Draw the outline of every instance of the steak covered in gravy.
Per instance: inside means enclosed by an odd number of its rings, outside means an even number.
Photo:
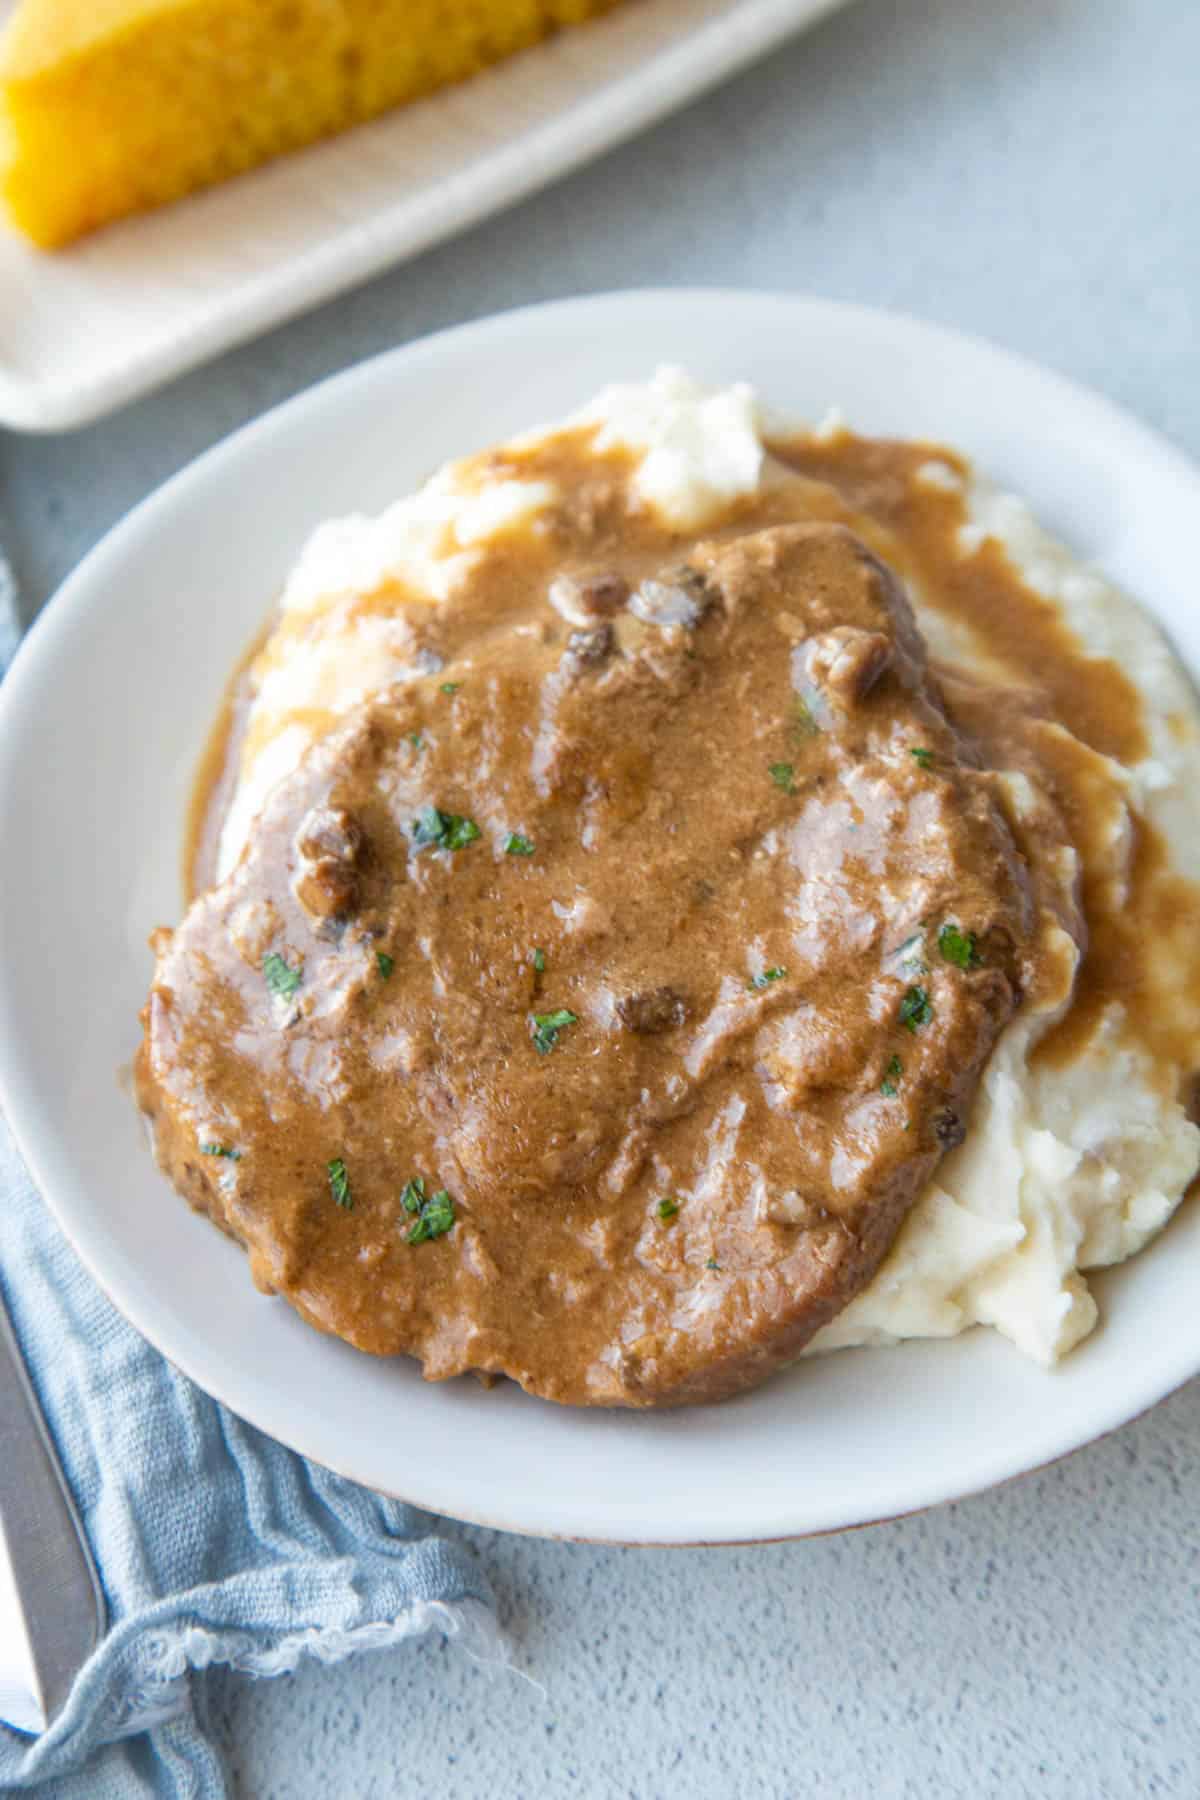
[[[161,934],[137,1080],[162,1165],[186,1196],[247,1247],[258,1283],[364,1351],[415,1355],[428,1377],[503,1375],[556,1402],[646,1407],[716,1399],[753,1385],[796,1354],[874,1275],[923,1183],[964,1134],[982,1065],[1034,973],[1035,895],[985,749],[950,721],[900,584],[855,535],[836,523],[777,523],[621,552],[600,528],[578,531],[506,615],[447,599],[434,626],[447,665],[358,709],[274,789],[231,876],[199,897],[176,932]]]

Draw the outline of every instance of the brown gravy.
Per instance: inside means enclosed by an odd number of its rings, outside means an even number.
[[[915,581],[924,599],[942,613],[965,624],[986,651],[1044,699],[1046,711],[1089,746],[1128,764],[1136,762],[1147,753],[1140,695],[1114,662],[1088,654],[1054,605],[1027,586],[998,543],[988,539],[973,556],[962,556],[956,540],[967,515],[962,496],[917,479],[920,468],[933,459],[965,476],[968,465],[954,453],[933,445],[862,439],[847,433],[825,445],[806,438],[775,448],[783,461],[808,477],[832,485],[852,514],[875,520],[890,534],[893,561],[897,545],[903,557],[899,572]]]
[[[631,502],[627,466],[576,433],[492,458],[495,475],[555,481],[562,512],[509,539],[443,608],[391,587],[353,602],[356,614],[403,612],[455,681],[425,674],[348,721],[312,715],[322,741],[269,801],[235,876],[212,888],[215,849],[246,731],[253,651],[235,677],[198,777],[186,857],[193,912],[161,945],[138,1089],[175,1185],[248,1246],[256,1276],[317,1324],[372,1352],[420,1354],[428,1375],[505,1372],[542,1396],[579,1403],[658,1405],[730,1394],[789,1358],[871,1278],[920,1186],[964,1133],[977,1075],[1015,1005],[1063,993],[1073,943],[1087,943],[1072,1004],[1036,1052],[1055,1065],[1078,1056],[1114,1001],[1166,1087],[1190,1091],[1200,1023],[1200,888],[1172,872],[1160,833],[1127,807],[1108,757],[1136,763],[1149,748],[1141,694],[1117,664],[1092,655],[992,542],[963,553],[964,495],[920,476],[931,458],[964,471],[954,454],[924,444],[798,439],[772,448],[801,481],[767,483],[712,532],[674,536]],[[892,569],[954,638],[969,637],[1003,686],[928,666]],[[454,1221],[413,1240],[400,1193],[416,1174],[453,1190]],[[619,594],[580,631],[553,610],[552,579],[585,587],[599,569]],[[1046,871],[1068,867],[1068,842],[1084,861],[1079,906]],[[1049,797],[1020,815],[1009,774],[1029,774]],[[693,619],[670,630],[645,610],[651,590]],[[953,919],[972,930],[947,952],[941,937]]]
[[[961,556],[956,540],[967,515],[962,495],[917,480],[917,472],[931,457],[965,475],[964,459],[940,446],[862,439],[847,433],[826,444],[803,438],[775,449],[788,466],[835,489],[851,517],[876,519],[888,533],[885,554],[931,606],[959,622],[1032,693],[1043,696],[1047,716],[1060,719],[1083,745],[1126,764],[1136,763],[1148,750],[1140,692],[1114,662],[1089,655],[1054,607],[1027,585],[1000,545],[989,539],[973,556]],[[1200,1013],[1200,887],[1170,871],[1165,847],[1149,822],[1139,817],[1137,846],[1128,891],[1122,893],[1091,877],[1084,879],[1083,905],[1089,940],[1071,1008],[1038,1045],[1034,1059],[1048,1065],[1068,1064],[1086,1046],[1108,1006],[1122,1004],[1129,1036],[1175,1068],[1181,1085],[1190,1086]],[[1103,858],[1097,855],[1095,768],[1069,741],[1046,739],[1039,746],[1042,761],[1052,763],[1055,793],[1090,870]]]
[[[1043,959],[1045,910],[989,763],[946,715],[905,595],[890,571],[841,525],[807,521],[796,483],[771,504],[801,513],[778,525],[756,507],[716,534],[681,541],[633,509],[609,531],[560,451],[558,481],[575,506],[545,540],[531,533],[421,620],[425,648],[446,662],[344,720],[269,797],[238,868],[161,941],[139,1074],[140,1103],[154,1116],[157,1153],[181,1189],[247,1245],[256,1275],[320,1325],[375,1353],[418,1353],[429,1375],[504,1372],[542,1396],[577,1404],[664,1405],[717,1398],[762,1381],[871,1279],[917,1193],[962,1135],[981,1067]]]

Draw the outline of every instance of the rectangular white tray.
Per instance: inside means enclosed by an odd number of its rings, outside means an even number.
[[[38,253],[0,225],[0,423],[24,430],[52,430],[82,424],[196,364],[459,230],[571,169],[670,111],[846,0],[631,0],[610,16],[562,35],[472,80],[152,215],[122,222],[61,253]]]

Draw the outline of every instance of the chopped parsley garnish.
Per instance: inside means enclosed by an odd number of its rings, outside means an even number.
[[[376,951],[376,958],[377,965],[380,976],[386,980],[392,975],[394,968],[394,959],[384,951]]]
[[[771,967],[753,976],[748,984],[748,988],[752,990],[761,990],[777,981],[786,977],[788,971],[782,967]]]
[[[927,769],[932,765],[934,754],[932,750],[924,747],[914,747],[909,752],[916,763],[923,769]]]
[[[401,1203],[405,1211],[410,1214],[418,1214],[425,1200],[425,1183],[424,1178],[419,1176],[409,1180],[402,1191],[401,1196]]]
[[[242,1154],[240,1150],[217,1143],[205,1143],[200,1146],[201,1154],[208,1156],[224,1158],[234,1161],[241,1160]]]
[[[938,947],[944,960],[964,970],[978,966],[982,960],[978,951],[975,933],[964,933],[950,922],[943,925],[938,935]]]
[[[521,857],[529,857],[535,853],[535,845],[531,840],[516,832],[509,832],[503,846],[504,853]]]
[[[769,765],[769,773],[774,784],[787,794],[795,793],[794,778],[795,771],[793,764],[785,762],[779,762]]]
[[[423,809],[411,826],[411,841],[417,850],[432,846],[453,851],[463,848],[480,837],[480,828],[474,821],[463,816],[444,812],[432,804]]]
[[[460,816],[450,815],[445,842],[448,849],[456,851],[480,837],[480,829],[473,820]]]
[[[793,728],[795,735],[802,739],[819,735],[821,727],[807,700],[798,696],[794,705]]]
[[[900,1080],[903,1073],[903,1065],[898,1055],[893,1054],[890,1059],[885,1072],[880,1091],[886,1097],[893,1097],[897,1094]]]
[[[327,1167],[330,1188],[336,1204],[344,1210],[353,1210],[353,1201],[348,1174],[344,1160],[339,1157],[328,1162]]]
[[[706,1270],[716,1271],[720,1271],[720,1263],[714,1258],[708,1258],[705,1264]]]
[[[282,955],[276,952],[270,952],[263,958],[262,971],[269,991],[276,997],[291,998],[300,986],[302,978],[301,969],[288,964]]]
[[[658,1201],[655,1210],[657,1218],[664,1223],[670,1222],[678,1215],[680,1208],[679,1201],[671,1197],[664,1197]]]
[[[539,1054],[547,1054],[554,1049],[560,1032],[565,1028],[577,1022],[577,1016],[564,1008],[550,1013],[532,1014],[533,1036],[534,1047]]]
[[[899,1023],[913,1033],[933,1018],[933,1008],[928,993],[922,986],[912,986],[906,992],[901,1002],[899,1013]]]
[[[420,1204],[417,1217],[406,1235],[406,1241],[413,1245],[432,1240],[450,1231],[455,1222],[455,1217],[453,1201],[445,1189],[437,1191]]]
[[[417,751],[422,751],[425,747],[425,742],[420,732],[415,731],[408,734],[408,740]]]
[[[546,955],[544,950],[540,947],[535,947],[532,956],[532,964],[535,971],[539,974],[544,972],[546,967]]]
[[[460,688],[463,683],[447,681],[440,684],[440,691],[444,694],[453,696]]]

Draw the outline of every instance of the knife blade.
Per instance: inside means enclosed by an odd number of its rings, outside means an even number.
[[[39,1733],[53,1721],[66,1699],[77,1672],[99,1641],[105,1626],[105,1601],[84,1533],[28,1376],[3,1301],[0,1297],[0,1716],[21,1731]]]

